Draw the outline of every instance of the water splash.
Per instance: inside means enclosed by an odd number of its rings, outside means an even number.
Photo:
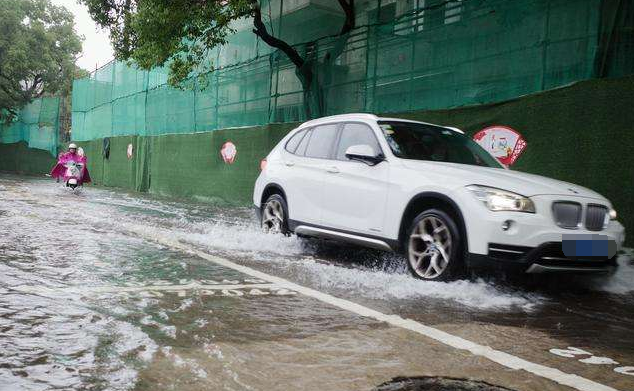
[[[615,274],[607,278],[592,278],[587,281],[590,288],[596,291],[601,291],[616,294],[624,295],[634,292],[634,249],[627,248],[618,256],[617,261],[619,266]]]
[[[410,275],[403,259],[386,253],[376,259],[366,260],[370,267],[366,265],[350,264],[346,265],[334,264],[314,258],[314,248],[310,243],[296,237],[287,237],[262,233],[254,224],[235,225],[203,223],[191,229],[197,233],[174,230],[165,230],[155,227],[151,229],[152,235],[159,240],[166,237],[175,238],[211,252],[227,252],[260,263],[273,263],[277,266],[291,271],[293,277],[318,289],[346,291],[374,299],[412,299],[427,298],[452,301],[456,303],[478,309],[499,310],[519,309],[525,311],[531,311],[546,300],[543,296],[502,288],[482,279],[447,282],[430,282],[417,279]]]

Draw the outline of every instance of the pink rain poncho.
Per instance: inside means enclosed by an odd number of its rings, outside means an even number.
[[[71,162],[82,163],[83,165],[81,176],[78,180],[78,184],[88,183],[92,182],[87,168],[87,158],[76,153],[67,152],[59,155],[58,161],[56,165],[51,172],[51,176],[54,178],[62,178],[65,182],[70,178],[70,174],[64,164]]]

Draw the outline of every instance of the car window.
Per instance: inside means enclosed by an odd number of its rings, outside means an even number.
[[[300,156],[304,156],[309,142],[312,134],[312,130],[307,130],[306,132],[305,130],[305,135],[302,139],[300,143],[295,152],[295,154]]]
[[[392,121],[380,121],[379,125],[387,142],[395,156],[403,159],[424,160],[483,166],[495,168],[502,168],[499,162],[474,141],[464,135],[446,128],[421,123]]]
[[[330,157],[331,150],[336,137],[338,124],[332,124],[328,125],[324,125],[313,128],[312,133],[305,156],[315,158],[320,158],[324,159]]]
[[[349,123],[344,125],[339,142],[336,155],[336,159],[341,160],[349,160],[345,155],[346,150],[350,147],[356,145],[367,145],[371,147],[376,155],[380,154],[381,150],[376,137],[370,127],[364,124],[356,123]]]
[[[286,145],[285,149],[289,152],[294,154],[296,150],[306,133],[306,129],[298,132],[290,138]]]

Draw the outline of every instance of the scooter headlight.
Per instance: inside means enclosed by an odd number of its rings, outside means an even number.
[[[533,202],[529,198],[519,194],[508,191],[495,188],[477,185],[469,185],[466,188],[491,211],[510,211],[530,213],[535,213],[535,207]]]

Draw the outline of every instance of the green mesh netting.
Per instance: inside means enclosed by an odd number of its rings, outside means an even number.
[[[73,139],[86,140],[115,135],[148,135],[208,131],[222,128],[304,120],[311,117],[349,112],[397,112],[455,107],[472,104],[496,102],[590,78],[625,75],[634,72],[634,47],[631,41],[634,12],[631,0],[453,0],[372,0],[356,2],[356,28],[347,38],[336,37],[345,18],[337,2],[328,0],[262,0],[263,15],[269,31],[294,45],[308,61],[316,79],[311,94],[305,95],[295,69],[285,56],[263,43],[252,32],[251,20],[235,21],[236,32],[225,46],[211,51],[208,58],[218,70],[206,75],[197,89],[177,90],[166,86],[167,70],[161,69],[145,72],[118,62],[111,63],[97,71],[89,78],[75,81],[73,93]]]
[[[16,119],[10,124],[0,123],[0,143],[6,144],[25,141],[30,148],[41,149],[49,151],[52,155],[56,155],[59,135],[59,115],[60,97],[46,97],[35,100],[20,110]]]

